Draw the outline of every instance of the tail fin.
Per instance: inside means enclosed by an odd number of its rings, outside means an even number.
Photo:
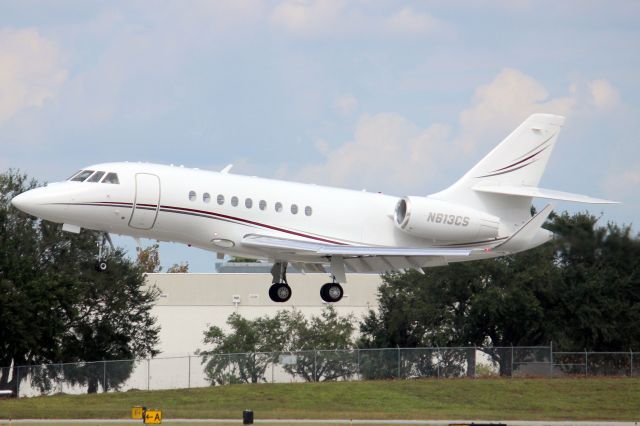
[[[534,114],[528,118],[468,172],[452,186],[436,195],[450,199],[450,201],[459,196],[465,201],[474,186],[483,185],[495,186],[500,185],[537,186],[543,174],[562,126],[565,120],[562,116],[546,114]]]
[[[429,197],[472,207],[506,219],[515,226],[530,218],[530,209],[532,197],[506,195],[473,190],[479,186],[527,186],[536,187],[541,179],[565,119],[561,116],[548,114],[533,114],[528,118],[467,173],[450,187]]]

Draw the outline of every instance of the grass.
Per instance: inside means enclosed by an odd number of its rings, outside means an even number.
[[[256,418],[305,419],[462,419],[575,420],[617,420],[640,421],[640,378],[581,378],[576,379],[469,379],[344,382],[285,384],[235,385],[206,388],[159,391],[140,391],[87,395],[68,395],[0,400],[0,418],[23,418],[80,419],[99,418],[122,419],[128,418],[132,406],[139,405],[163,409],[164,418],[217,418],[240,419],[243,409],[253,409]]]

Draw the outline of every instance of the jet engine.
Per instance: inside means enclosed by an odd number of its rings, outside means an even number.
[[[470,243],[497,238],[498,234],[500,221],[498,217],[465,206],[425,197],[407,196],[398,201],[395,208],[394,219],[395,224],[403,231],[411,235],[429,240],[434,243]]]

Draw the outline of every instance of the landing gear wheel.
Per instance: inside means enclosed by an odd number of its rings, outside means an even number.
[[[322,286],[320,291],[320,295],[323,301],[330,303],[334,303],[339,301],[343,298],[344,292],[342,286],[338,283],[327,283]]]
[[[102,260],[98,260],[95,264],[95,270],[99,272],[104,272],[108,269],[108,265],[106,261]]]
[[[280,303],[286,302],[290,299],[292,292],[290,286],[285,283],[276,283],[271,286],[269,290],[269,296],[272,301]]]

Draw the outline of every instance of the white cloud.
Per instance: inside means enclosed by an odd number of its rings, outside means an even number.
[[[620,97],[618,91],[609,81],[602,79],[598,79],[589,82],[588,85],[589,93],[591,98],[591,102],[596,108],[604,110],[611,109],[620,103]]]
[[[357,110],[358,106],[358,102],[356,98],[352,95],[344,95],[337,98],[334,103],[334,106],[340,115],[347,117],[353,114]]]
[[[447,30],[447,26],[446,25],[429,14],[417,12],[407,6],[389,17],[386,23],[386,27],[389,32],[393,34],[416,35],[420,34],[441,32]]]
[[[46,101],[55,97],[66,78],[67,73],[62,64],[62,55],[55,43],[41,36],[36,29],[1,29],[0,34],[0,123],[8,120],[20,111],[30,108],[41,108]]]
[[[287,32],[307,37],[319,36],[328,37],[347,34],[352,35],[382,36],[397,35],[408,35],[412,36],[441,33],[447,34],[451,33],[451,26],[426,13],[416,11],[409,7],[385,13],[376,13],[376,7],[365,7],[372,5],[366,1],[358,2],[349,2],[342,0],[282,0],[271,12],[270,20],[272,25]]]
[[[611,84],[597,80],[588,84],[570,84],[567,96],[552,97],[542,83],[518,70],[508,68],[501,71],[490,83],[481,85],[476,89],[469,106],[461,112],[455,137],[450,137],[449,126],[437,123],[423,129],[397,113],[385,113],[362,116],[356,126],[353,140],[332,149],[327,141],[320,139],[315,142],[317,151],[326,157],[325,161],[304,167],[295,177],[302,180],[326,184],[390,188],[398,186],[409,189],[423,187],[427,183],[439,180],[450,166],[464,158],[476,157],[478,153],[487,152],[529,115],[538,112],[552,113],[563,115],[584,113],[586,109],[575,106],[585,99],[585,94],[599,100],[593,103],[599,108],[615,103],[617,91]],[[356,101],[348,95],[338,98],[335,105],[339,111],[350,112]],[[627,174],[624,179],[633,179],[635,175]]]
[[[280,27],[291,32],[306,35],[321,33],[329,33],[336,28],[336,24],[342,17],[345,7],[345,2],[341,0],[314,0],[310,1],[294,0],[284,0],[273,9],[271,16],[271,21],[275,26]]]
[[[518,70],[507,68],[501,71],[489,84],[479,86],[476,90],[470,107],[461,112],[460,117],[461,132],[458,142],[466,152],[475,148],[478,142],[486,141],[493,145],[499,141],[489,139],[494,138],[513,128],[531,114],[538,112],[550,113],[564,115],[568,115],[576,102],[573,96],[549,98],[549,92],[540,82]]]
[[[438,170],[437,163],[442,160],[445,144],[449,131],[447,126],[436,124],[423,129],[397,113],[381,113],[371,116],[366,115],[361,117],[355,130],[354,139],[332,150],[326,150],[324,143],[322,152],[326,157],[325,162],[308,166],[302,169],[297,178],[306,181],[335,185],[343,185],[347,183],[353,186],[365,187],[371,190],[396,187],[407,188],[432,176]]]

